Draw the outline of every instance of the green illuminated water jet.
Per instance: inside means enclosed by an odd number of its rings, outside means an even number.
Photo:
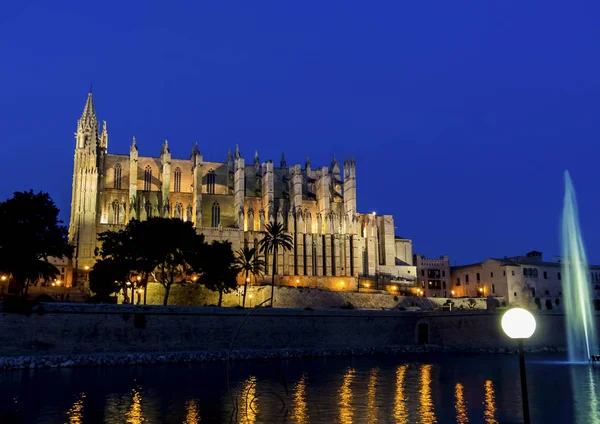
[[[562,219],[562,282],[566,320],[566,327],[569,355],[570,361],[588,361],[591,354],[597,354],[598,347],[594,325],[594,319],[591,304],[590,284],[588,266],[579,224],[576,196],[569,173],[565,170],[565,188],[564,205]]]

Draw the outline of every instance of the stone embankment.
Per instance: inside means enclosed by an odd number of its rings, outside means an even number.
[[[410,352],[452,352],[501,353],[514,351],[515,344],[504,335],[500,327],[501,311],[434,311],[416,312],[395,310],[285,309],[264,308],[240,310],[233,308],[113,305],[65,304],[49,303],[40,305],[29,315],[0,312],[0,369],[12,369],[118,365],[251,359],[290,358],[298,357],[405,353]],[[561,351],[565,348],[564,316],[559,313],[537,313],[537,330],[526,346],[532,351]]]

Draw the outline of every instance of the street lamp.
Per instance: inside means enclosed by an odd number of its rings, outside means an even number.
[[[536,322],[534,316],[527,310],[520,308],[513,308],[505,312],[501,321],[501,325],[504,332],[512,339],[516,339],[518,343],[522,397],[524,424],[530,424],[528,400],[523,341],[530,338],[536,330]]]

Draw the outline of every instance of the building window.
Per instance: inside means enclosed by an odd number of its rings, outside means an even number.
[[[446,271],[442,270],[442,277],[445,277],[445,272]]]
[[[517,293],[515,291],[514,294],[515,298],[517,295]]]
[[[492,290],[492,294],[495,294],[495,286],[493,283],[491,286]]]
[[[214,202],[212,206],[212,217],[211,226],[214,227],[218,227],[220,223],[220,206],[218,202]]]
[[[425,271],[423,268],[421,271],[421,276],[425,276]]]
[[[545,270],[543,273],[543,278],[546,279],[547,279],[547,273]]]
[[[152,186],[152,170],[150,166],[145,167],[144,178],[144,190],[146,191],[150,191]]]
[[[515,276],[515,270],[512,270],[512,276]]]
[[[469,283],[469,276],[467,273],[465,276],[465,283]]]
[[[314,241],[312,244],[312,255],[311,259],[312,263],[312,275],[315,276],[317,275],[317,268],[316,270],[317,264],[316,254],[317,255],[316,243]]]
[[[506,276],[506,272],[505,269],[503,272],[503,276]]]
[[[444,281],[442,281],[442,288],[445,289],[446,289],[446,282]]]
[[[151,218],[152,216],[152,210],[153,212],[152,204],[149,202],[148,201],[145,205],[146,212],[147,216],[147,218]]]
[[[113,224],[118,224],[119,222],[119,215],[120,209],[118,201],[115,200],[112,204],[113,214]]]
[[[122,169],[121,164],[116,164],[115,168],[114,169],[114,189],[121,189],[121,188]]]
[[[558,280],[561,280],[561,274],[562,273],[558,272]]]
[[[461,284],[460,279],[461,278],[457,277],[456,282],[456,286],[460,286]]]
[[[493,272],[491,272],[490,275],[491,278],[493,278]]]
[[[480,281],[480,273],[476,273],[476,280],[479,281]]]
[[[174,192],[180,192],[181,190],[181,170],[179,167],[175,169],[174,174]]]
[[[528,268],[523,268],[523,275],[525,276],[529,276],[529,272]]]
[[[533,276],[533,277],[537,279],[538,277],[538,270],[536,269],[532,269],[530,270]]]
[[[215,171],[211,169],[208,173],[207,176],[207,193],[210,194],[215,194],[215,184],[216,178]]]

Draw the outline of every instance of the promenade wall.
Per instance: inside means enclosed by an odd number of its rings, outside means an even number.
[[[250,311],[230,308],[68,304],[45,303],[29,316],[12,313],[0,313],[0,357],[31,356],[120,354],[139,353],[160,354],[178,352],[198,352],[222,354],[229,351],[273,351],[292,350],[317,352],[322,351],[373,351],[397,348],[418,347],[424,343],[442,348],[459,350],[500,349],[514,348],[514,343],[503,334],[500,325],[501,312],[472,311],[428,312],[343,310],[255,309],[250,316]],[[536,313],[537,331],[526,345],[533,349],[565,349],[564,317],[561,313]],[[600,316],[596,316],[599,324],[595,327],[600,329]]]

